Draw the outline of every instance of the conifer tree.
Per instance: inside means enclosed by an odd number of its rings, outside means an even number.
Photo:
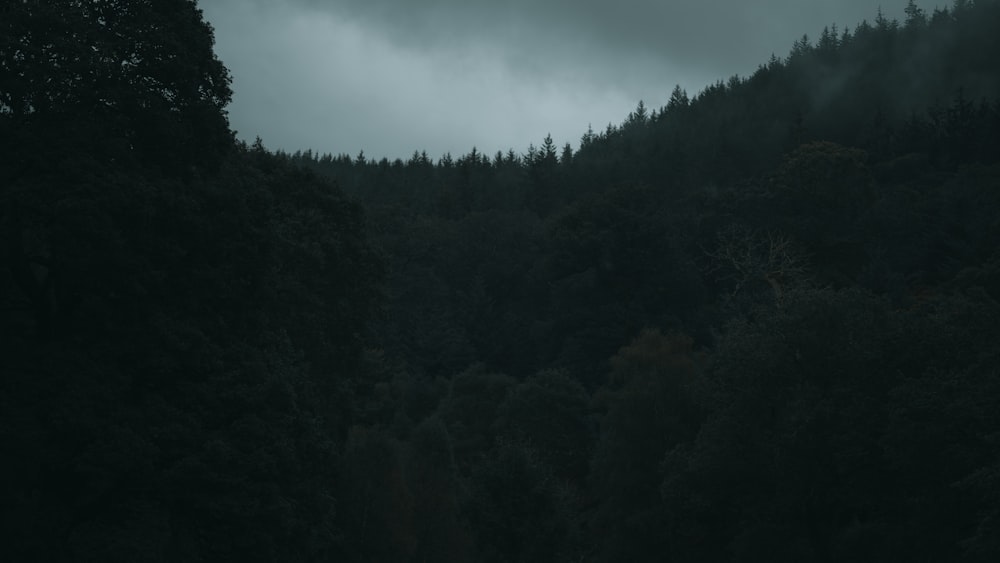
[[[923,9],[917,6],[915,0],[908,0],[907,6],[905,7],[904,12],[906,16],[905,24],[907,28],[913,28],[922,27],[927,24],[926,14]]]
[[[560,157],[559,162],[564,166],[568,165],[572,162],[573,156],[573,151],[571,146],[568,142],[564,144]]]
[[[689,105],[690,101],[687,93],[679,84],[674,87],[666,108],[669,111],[685,108]]]

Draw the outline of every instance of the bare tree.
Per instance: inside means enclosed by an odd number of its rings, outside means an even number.
[[[790,237],[773,231],[761,231],[734,224],[718,232],[715,250],[705,252],[713,260],[708,272],[720,274],[720,279],[730,281],[734,284],[727,297],[732,299],[745,292],[756,282],[765,282],[773,291],[776,302],[780,307],[785,287],[803,280],[806,273],[806,257]]]

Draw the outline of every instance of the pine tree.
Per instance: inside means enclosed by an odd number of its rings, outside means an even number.
[[[826,53],[836,50],[837,46],[837,34],[835,28],[832,32],[829,27],[824,27],[821,33],[819,41],[817,45],[818,50]]]
[[[688,107],[690,102],[687,92],[678,84],[674,88],[670,98],[666,107],[667,111],[674,111],[679,109]]]
[[[927,20],[924,10],[917,6],[914,0],[908,0],[907,6],[904,10],[906,17],[905,24],[907,28],[916,28],[926,26]]]
[[[571,146],[568,142],[564,144],[560,158],[560,164],[565,166],[571,163],[573,158],[573,151]]]
[[[795,41],[789,56],[789,61],[805,55],[812,51],[813,48],[807,34],[803,34],[801,38]]]
[[[596,135],[593,130],[592,124],[588,124],[587,130],[582,136],[580,142],[580,150],[592,144],[596,137]]]
[[[647,123],[649,119],[649,114],[647,109],[643,100],[640,100],[635,110],[628,115],[627,122],[630,125],[642,125]]]
[[[549,165],[557,163],[557,151],[556,146],[550,134],[547,134],[543,141],[542,148],[539,156],[542,163]]]

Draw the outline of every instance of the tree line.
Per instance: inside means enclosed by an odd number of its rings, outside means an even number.
[[[878,13],[872,22],[804,37],[746,77],[735,76],[690,95],[677,86],[661,108],[641,103],[619,124],[584,132],[575,150],[548,137],[525,152],[432,157],[418,150],[407,160],[272,150],[235,140],[224,111],[232,95],[228,71],[213,53],[213,33],[191,0],[14,2],[0,17],[0,260],[0,428],[7,453],[3,470],[4,553],[9,560],[134,561],[776,561],[995,560],[1000,553],[1000,373],[1000,160],[1000,2],[960,0],[928,14],[909,1],[902,23]]]

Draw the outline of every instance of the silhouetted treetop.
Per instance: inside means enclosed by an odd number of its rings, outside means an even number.
[[[70,144],[84,143],[100,147],[119,160],[136,152],[142,161],[159,165],[165,171],[185,164],[209,163],[231,146],[232,137],[224,109],[231,99],[229,72],[213,53],[214,35],[193,0],[30,0],[10,3],[3,11],[0,35],[0,111],[5,126],[23,131],[30,123],[32,136],[48,135],[52,138],[35,140],[45,146],[71,131],[75,133]]]

